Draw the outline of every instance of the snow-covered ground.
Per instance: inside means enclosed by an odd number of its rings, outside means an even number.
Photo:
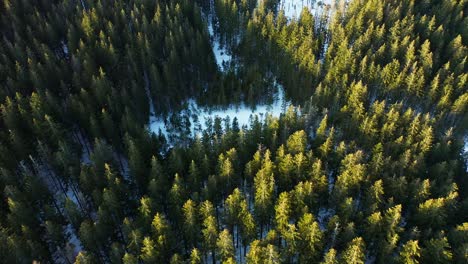
[[[274,84],[278,89],[272,104],[264,104],[258,105],[253,109],[243,103],[239,105],[232,105],[224,109],[216,109],[199,106],[195,100],[191,99],[187,101],[188,108],[179,112],[181,117],[186,117],[189,121],[190,131],[191,135],[195,135],[208,127],[206,121],[213,120],[217,117],[224,121],[224,120],[229,119],[231,123],[236,117],[240,127],[250,125],[250,118],[256,115],[261,119],[265,118],[267,114],[275,117],[279,117],[291,103],[285,99],[284,88],[278,84]],[[151,112],[149,128],[151,132],[158,134],[160,130],[169,140],[172,133],[171,129],[172,125],[170,119],[154,115],[153,109]]]
[[[219,40],[214,33],[214,31],[211,19],[208,19],[208,30],[212,44],[213,52],[215,56],[216,61],[218,65],[222,71],[225,69],[225,65],[229,64],[230,60],[231,61],[232,57],[228,52],[225,45],[221,47]]]
[[[317,220],[319,224],[320,229],[323,231],[327,229],[327,225],[329,220],[335,213],[334,209],[326,208],[321,207],[319,210],[317,217]]]
[[[466,167],[467,173],[468,171],[468,137],[467,135],[464,139],[464,143],[463,156],[465,160]]]
[[[333,175],[332,171],[331,173],[330,171],[328,174],[328,193],[331,194],[333,190],[334,186],[334,180],[335,182]]]
[[[41,160],[37,160],[30,156],[30,160],[31,160],[37,172],[39,177],[47,187],[56,200],[58,208],[63,211],[65,207],[65,199],[68,198],[69,199],[78,206],[83,204],[84,199],[83,195],[79,192],[74,192],[71,184],[67,184],[59,177],[55,173],[50,167],[47,163],[42,162]],[[74,229],[73,229],[69,223],[65,228],[65,233],[70,237],[67,243],[65,253],[67,258],[74,260],[74,259],[82,249],[81,243]],[[62,263],[62,261],[57,260],[56,259],[57,263]],[[64,263],[70,263],[69,262],[63,262]]]
[[[304,7],[308,8],[312,14],[324,7],[326,5],[330,5],[335,1],[331,0],[325,0],[321,1],[313,0],[282,0],[279,5],[279,9],[284,11],[286,17],[290,18],[288,19],[296,18],[296,19],[300,17],[301,12]]]
[[[210,10],[208,14],[205,14],[207,21],[208,32],[209,34],[213,52],[215,57],[216,62],[221,71],[225,70],[229,64],[232,58],[231,54],[226,47],[226,45],[221,45],[219,38],[219,36],[215,33],[213,25],[213,18],[216,14],[214,8],[214,0],[210,0]]]
[[[63,39],[61,42],[63,51],[66,56],[70,55],[69,54],[69,50],[67,45]]]
[[[67,253],[68,253],[66,257],[71,261],[73,262],[78,254],[83,250],[82,245],[81,247],[81,242],[77,236],[76,233],[71,224],[68,224],[65,229],[66,233],[69,237],[67,245]]]

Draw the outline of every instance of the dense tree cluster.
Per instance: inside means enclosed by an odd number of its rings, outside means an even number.
[[[0,4],[0,213],[0,259],[6,263],[127,263],[465,263],[468,255],[468,165],[461,154],[468,127],[468,33],[467,2],[463,0],[425,1],[372,0],[336,1],[331,5],[320,4],[314,12],[304,8],[299,18],[287,19],[277,0],[216,0],[212,1],[166,0],[78,0],[2,0]],[[164,135],[148,132],[147,124],[151,109],[160,114],[177,111],[189,97],[211,105],[243,100],[252,105],[268,99],[279,81],[296,106],[289,106],[280,117],[252,115],[249,126],[239,126],[237,118],[207,120],[205,129],[194,135],[189,131],[172,143]],[[224,72],[216,65],[207,24],[213,25],[215,37],[231,52],[233,60]],[[187,121],[175,120],[178,125],[190,127]]]

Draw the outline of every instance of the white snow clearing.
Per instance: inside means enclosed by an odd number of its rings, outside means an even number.
[[[327,5],[331,5],[335,1],[331,0],[318,1],[314,0],[282,0],[279,5],[279,9],[284,11],[285,16],[290,19],[294,19],[292,18],[298,19],[303,9],[304,8],[308,8],[311,13],[314,14],[321,9]]]
[[[194,99],[187,100],[188,108],[183,110],[178,113],[182,119],[188,119],[189,124],[186,124],[190,130],[190,134],[194,135],[207,128],[207,121],[211,120],[212,121],[217,117],[224,121],[228,119],[231,123],[236,117],[240,128],[241,127],[250,125],[250,118],[257,115],[261,121],[268,114],[274,117],[279,117],[292,102],[285,100],[284,89],[280,84],[275,84],[278,90],[272,104],[266,104],[258,105],[253,109],[243,103],[239,105],[231,105],[225,109],[216,109],[199,106]],[[174,132],[173,125],[169,119],[151,114],[149,127],[150,131],[158,135],[160,131],[170,142],[170,137]]]

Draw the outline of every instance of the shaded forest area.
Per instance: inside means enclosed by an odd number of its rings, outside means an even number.
[[[280,0],[171,0],[36,0],[1,0],[0,5],[0,221],[0,259],[6,263],[193,263],[465,263],[468,256],[468,188],[467,157],[462,155],[468,128],[468,24],[466,0],[413,0],[326,1],[313,10],[303,9],[298,18],[285,17]],[[183,108],[185,100],[192,99],[210,107],[243,102],[252,106],[272,99],[274,84],[281,83],[293,104],[279,116],[252,116],[249,127],[217,118],[206,121],[206,129],[194,135],[188,133],[177,142],[171,142],[163,135],[150,132],[147,126],[151,108],[161,115]],[[221,68],[212,49],[215,42],[224,47],[232,59]]]

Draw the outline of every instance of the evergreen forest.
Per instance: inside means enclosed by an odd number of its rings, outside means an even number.
[[[468,0],[9,0],[0,0],[0,263],[117,264],[273,264],[280,263],[367,264],[468,263]],[[253,114],[240,116],[240,109],[247,109]],[[281,98],[281,107],[268,107]]]

